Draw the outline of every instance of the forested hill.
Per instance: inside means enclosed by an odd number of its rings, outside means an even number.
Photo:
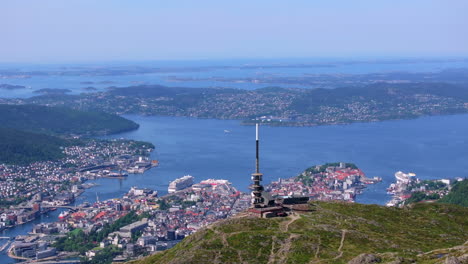
[[[0,164],[26,165],[32,162],[40,161],[55,160],[64,157],[62,150],[62,148],[71,144],[71,141],[64,139],[48,135],[21,131],[19,130],[7,128],[0,128]]]
[[[75,110],[64,107],[51,107],[35,105],[12,105],[0,104],[0,127],[14,128],[20,130],[38,133],[42,133],[60,135],[96,135],[109,134],[132,130],[138,128],[138,124],[132,121],[113,114],[98,112],[87,112]]]
[[[456,204],[461,206],[468,207],[468,179],[464,179],[463,181],[458,181],[460,182],[455,183],[450,192],[445,196],[438,201],[441,203],[445,203]]]
[[[247,123],[253,123],[259,120],[274,125],[285,125],[304,126],[323,125],[412,118],[428,115],[438,115],[460,113],[468,113],[468,85],[463,83],[457,84],[426,82],[419,83],[378,83],[361,86],[355,86],[331,89],[301,89],[270,87],[254,90],[246,90],[226,88],[192,88],[168,87],[157,85],[149,85],[126,87],[112,87],[105,92],[77,95],[52,95],[35,97],[23,100],[17,98],[15,102],[48,105],[67,106],[76,109],[86,109],[121,114],[127,113],[149,115],[187,116],[200,118],[239,119]]]
[[[348,263],[354,264],[363,263],[466,263],[468,259],[468,220],[466,216],[468,208],[444,204],[417,204],[412,207],[400,208],[392,208],[379,206],[337,202],[315,202],[310,205],[312,211],[282,218],[259,219],[255,218],[231,218],[207,227],[186,238],[173,248],[132,263],[142,264],[185,263]]]

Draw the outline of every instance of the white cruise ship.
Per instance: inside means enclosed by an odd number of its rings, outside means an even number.
[[[190,175],[186,175],[173,181],[169,184],[168,191],[169,193],[173,193],[180,190],[187,188],[193,185],[194,183],[194,177]]]
[[[399,170],[396,174],[395,172],[395,177],[397,181],[397,184],[401,184],[402,183],[407,184],[415,179],[416,175],[417,174],[411,173],[404,173],[400,171]]]

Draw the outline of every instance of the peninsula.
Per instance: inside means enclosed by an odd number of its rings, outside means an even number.
[[[372,122],[386,120],[417,118],[421,116],[468,113],[468,85],[464,84],[423,82],[419,83],[380,83],[331,89],[304,89],[271,87],[254,90],[246,90],[227,88],[195,88],[169,87],[157,85],[148,85],[125,87],[113,87],[104,92],[100,92],[77,95],[48,95],[38,96],[27,99],[0,99],[11,104],[35,104],[66,107],[91,111],[97,111],[115,114],[130,114],[176,116],[183,116],[199,118],[232,119],[240,120],[245,124],[261,123],[279,126],[308,126],[342,124],[357,122]]]

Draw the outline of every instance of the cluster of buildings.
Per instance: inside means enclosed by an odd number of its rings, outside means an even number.
[[[280,179],[266,186],[266,190],[270,192],[272,196],[306,196],[313,200],[341,200],[354,202],[356,195],[360,193],[366,184],[374,183],[382,180],[376,177],[372,178],[366,178],[365,174],[359,169],[354,166],[349,166],[345,163],[339,163],[337,164],[331,164],[319,165],[302,172],[299,176],[287,179]]]
[[[186,236],[209,224],[236,214],[247,209],[250,204],[250,196],[235,189],[228,180],[220,180],[208,179],[162,197],[158,197],[158,192],[151,189],[132,187],[124,197],[89,204],[85,204],[61,214],[59,221],[52,223],[44,223],[36,225],[27,239],[30,247],[28,247],[21,241],[15,241],[9,250],[15,257],[38,258],[42,256],[42,251],[53,252],[55,257],[66,253],[50,247],[56,238],[78,229],[88,234],[99,231],[106,223],[111,224],[131,212],[135,212],[139,215],[144,214],[145,218],[122,227],[106,236],[97,247],[86,252],[87,258],[93,258],[104,248],[112,246],[121,250],[120,254],[113,261],[127,260],[139,256],[170,248]]]
[[[98,177],[114,177],[127,176],[121,170],[133,169],[137,172],[145,170],[157,165],[157,162],[150,161],[146,158],[152,150],[152,146],[137,142],[120,140],[114,141],[88,140],[86,144],[64,148],[65,158],[57,161],[51,161],[37,162],[24,166],[0,164],[0,229],[33,220],[41,213],[46,212],[50,207],[66,205],[73,202],[76,196],[80,195],[86,186],[83,182]]]
[[[89,204],[85,204],[61,214],[59,222],[36,225],[25,241],[15,241],[9,251],[17,257],[37,258],[65,256],[71,252],[63,252],[52,247],[54,239],[78,229],[88,234],[99,231],[106,224],[111,224],[131,212],[145,217],[107,234],[95,247],[86,252],[86,257],[91,259],[97,256],[108,247],[116,248],[120,251],[117,256],[113,256],[113,262],[126,261],[144,255],[167,249],[173,246],[185,237],[214,222],[243,212],[251,206],[251,195],[238,191],[228,180],[210,179],[204,180],[194,184],[192,176],[187,175],[176,180],[170,187],[172,191],[164,197],[158,197],[157,191],[145,188],[132,187],[123,197]],[[364,184],[379,180],[366,178],[361,170],[343,163],[315,167],[307,170],[297,177],[274,182],[265,188],[274,197],[288,197],[297,196],[321,200],[329,200],[334,199],[352,201]]]
[[[435,200],[440,198],[447,194],[450,190],[451,186],[454,182],[464,180],[461,178],[456,178],[453,180],[448,179],[426,180],[421,180],[417,178],[415,173],[405,173],[401,171],[395,172],[395,178],[396,182],[391,184],[387,190],[388,194],[392,194],[392,199],[385,205],[390,206],[394,206],[399,207],[403,206],[412,195],[419,192],[422,196],[418,199],[429,200]]]
[[[71,254],[64,252],[59,254],[56,248],[52,247],[52,243],[55,241],[55,236],[49,235],[30,235],[28,236],[17,236],[13,242],[12,242],[8,253],[10,257],[20,260],[37,260],[39,261],[53,259],[60,257],[66,258]]]

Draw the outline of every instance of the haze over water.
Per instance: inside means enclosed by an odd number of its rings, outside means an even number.
[[[271,86],[302,88],[315,88],[314,86],[308,85],[276,83],[234,82],[221,81],[209,78],[234,79],[239,78],[286,77],[303,77],[310,74],[356,74],[402,72],[437,72],[445,69],[462,68],[468,68],[468,60],[464,59],[454,60],[409,60],[389,59],[371,60],[364,58],[354,60],[350,59],[298,59],[268,60],[264,59],[187,61],[179,62],[136,62],[100,64],[71,64],[57,65],[5,64],[0,64],[0,70],[14,70],[18,72],[39,71],[47,72],[68,71],[67,75],[34,75],[29,78],[10,78],[0,79],[0,84],[20,85],[28,87],[26,89],[6,90],[0,90],[0,97],[7,98],[25,98],[39,95],[33,91],[46,88],[59,89],[69,89],[71,94],[89,93],[95,91],[87,91],[86,87],[92,87],[99,91],[104,91],[111,86],[122,87],[140,85],[150,85],[155,84],[180,87],[224,87],[245,89],[249,90]],[[73,69],[98,69],[102,67],[116,67],[117,69],[139,67],[144,67],[168,69],[173,69],[173,71],[157,73],[122,75],[105,75],[101,76],[73,75]],[[270,68],[266,67],[242,68],[244,66],[277,66],[284,65],[284,67],[276,67]],[[297,65],[312,65],[317,65],[312,67]],[[179,78],[174,82],[173,77]],[[188,68],[192,70],[180,71]],[[295,67],[287,67],[295,64]],[[224,68],[219,66],[228,66]]]

